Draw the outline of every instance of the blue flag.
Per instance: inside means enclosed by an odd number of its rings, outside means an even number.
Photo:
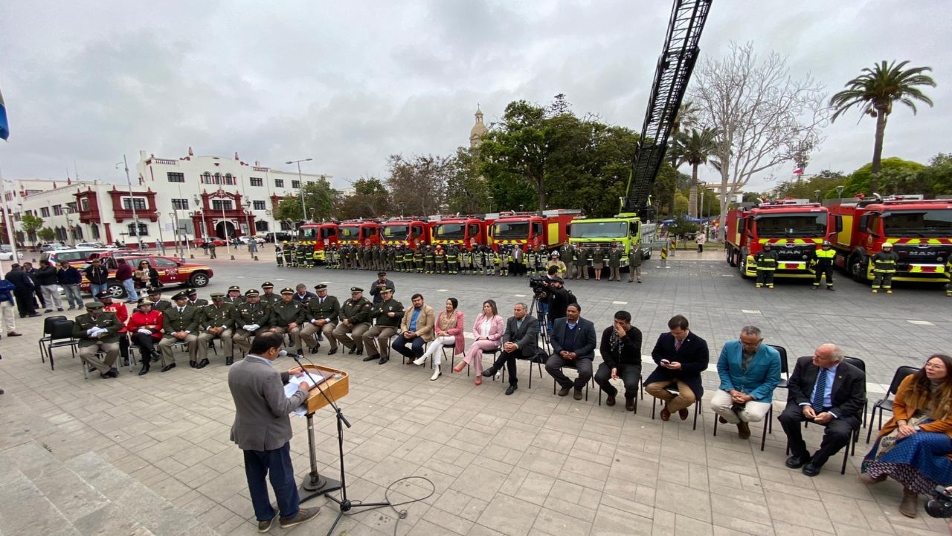
[[[0,93],[0,139],[7,140],[9,136],[9,127],[4,103],[2,93]]]

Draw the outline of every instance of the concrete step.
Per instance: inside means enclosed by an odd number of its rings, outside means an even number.
[[[12,459],[4,453],[0,453],[0,491],[0,505],[4,505],[3,514],[0,518],[0,534],[36,534],[70,536],[80,534],[66,517],[23,472],[17,469]]]

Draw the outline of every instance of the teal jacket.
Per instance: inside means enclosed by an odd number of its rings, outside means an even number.
[[[781,365],[778,351],[766,344],[761,344],[749,366],[746,374],[742,373],[742,346],[739,340],[731,340],[724,345],[717,363],[717,369],[720,380],[719,389],[726,391],[737,390],[752,396],[756,402],[771,403],[773,392],[781,380]]]

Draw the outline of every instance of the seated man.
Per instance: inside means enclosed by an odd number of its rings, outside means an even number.
[[[260,292],[255,289],[248,289],[245,294],[244,301],[235,306],[234,318],[236,329],[232,338],[235,346],[246,354],[250,351],[252,337],[269,330],[272,324],[272,307],[260,301]],[[229,355],[226,359],[226,365],[233,365],[233,356]]]
[[[505,363],[509,374],[509,386],[506,391],[505,395],[511,395],[517,390],[518,386],[516,359],[520,355],[526,358],[533,358],[537,351],[537,342],[540,325],[538,319],[528,315],[528,307],[523,303],[517,303],[514,307],[514,315],[507,320],[506,329],[502,338],[503,342],[500,355],[491,367],[482,372],[483,377],[493,377]]]
[[[565,318],[555,319],[553,333],[550,341],[554,352],[546,360],[545,369],[561,387],[558,396],[566,396],[574,385],[574,400],[582,400],[582,390],[592,377],[593,371],[592,364],[596,342],[596,337],[594,325],[591,321],[580,317],[580,305],[573,303],[568,305]],[[567,377],[561,369],[566,366],[572,367],[577,370],[578,374],[574,382]]]
[[[411,299],[413,307],[412,311],[404,313],[399,333],[392,343],[391,347],[402,355],[412,360],[421,357],[424,352],[425,343],[431,342],[434,338],[435,314],[434,309],[430,306],[425,304],[421,294],[414,294]],[[407,348],[408,343],[411,347]]]
[[[378,364],[385,364],[389,359],[387,350],[389,338],[396,334],[405,313],[403,304],[393,298],[393,288],[382,288],[380,294],[382,301],[373,306],[370,315],[377,323],[363,334],[363,345],[367,350],[368,356],[362,359],[366,361],[378,360]]]
[[[208,355],[208,349],[215,339],[221,339],[223,351],[227,361],[233,358],[233,337],[235,325],[234,317],[235,309],[233,305],[225,301],[225,294],[218,292],[210,293],[212,303],[203,307],[199,325],[198,345],[197,356],[199,360],[195,368],[203,368],[209,364]]]
[[[644,382],[645,390],[651,395],[664,401],[666,405],[660,411],[661,420],[668,421],[672,413],[677,412],[682,421],[688,418],[688,408],[697,401],[704,393],[700,374],[709,366],[709,351],[706,341],[688,330],[689,322],[683,315],[676,315],[668,321],[669,332],[660,335],[652,352],[652,358],[658,366]],[[677,396],[666,390],[670,387],[675,387],[678,391]]]
[[[194,306],[188,304],[188,298],[186,292],[180,292],[172,297],[174,304],[163,312],[163,326],[164,336],[158,345],[161,355],[162,372],[167,372],[176,366],[171,347],[178,342],[183,342],[187,344],[188,348],[190,366],[197,367],[197,333],[199,320],[202,315],[201,311]]]
[[[603,331],[600,347],[600,353],[603,360],[594,377],[595,381],[607,395],[606,405],[614,407],[617,390],[608,380],[621,378],[625,387],[626,411],[634,411],[642,370],[641,357],[642,335],[641,331],[630,324],[631,316],[628,311],[617,311],[614,316],[614,324]]]
[[[745,326],[741,331],[738,339],[725,343],[717,363],[717,369],[720,380],[719,388],[711,400],[711,407],[722,423],[737,424],[739,439],[746,439],[750,437],[749,422],[760,422],[765,418],[771,406],[773,392],[781,378],[780,354],[774,348],[764,344],[760,329],[754,326]]]
[[[292,350],[299,357],[303,357],[300,333],[304,314],[304,307],[300,303],[293,299],[294,289],[287,287],[281,290],[279,301],[271,306],[272,310],[272,325],[268,331],[277,334],[286,334],[290,336]]]
[[[323,333],[324,337],[328,340],[330,347],[327,356],[334,355],[338,349],[338,342],[333,333],[337,325],[341,310],[340,304],[336,296],[328,296],[327,284],[322,283],[315,286],[317,294],[303,309],[302,325],[300,336],[303,343],[308,346],[312,354],[317,352],[320,345],[318,335]]]
[[[370,328],[372,303],[362,296],[363,289],[356,287],[351,287],[351,298],[347,300],[341,305],[340,316],[340,322],[334,330],[333,335],[341,345],[349,349],[348,354],[361,355],[363,350],[363,336]]]
[[[823,344],[815,350],[813,357],[800,357],[788,381],[788,404],[778,418],[787,436],[787,444],[791,455],[786,462],[787,468],[801,468],[806,476],[816,476],[829,457],[848,445],[853,431],[861,426],[859,414],[865,406],[866,398],[865,373],[857,368],[843,361],[843,351],[835,344]],[[820,447],[811,457],[802,438],[803,421],[809,421],[826,427]]]
[[[104,311],[102,302],[90,302],[86,304],[86,313],[78,316],[74,321],[73,338],[78,339],[79,355],[84,364],[97,369],[102,378],[114,378],[118,376],[118,369],[114,366],[119,354],[119,330],[124,327],[114,313]],[[104,359],[100,360],[96,355],[100,350],[105,353]]]

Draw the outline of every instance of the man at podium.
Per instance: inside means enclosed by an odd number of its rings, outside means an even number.
[[[275,518],[280,514],[279,525],[285,529],[301,524],[317,515],[320,508],[300,508],[298,492],[290,455],[290,440],[293,434],[288,414],[306,400],[310,387],[305,381],[301,383],[298,390],[291,397],[285,396],[284,385],[288,383],[291,373],[302,374],[299,368],[289,372],[279,372],[272,367],[273,361],[286,353],[283,349],[283,334],[263,333],[254,338],[247,356],[229,369],[228,383],[236,408],[236,414],[230,437],[243,451],[246,476],[259,530],[265,532],[270,529]],[[275,512],[271,505],[266,481],[268,474],[276,495],[279,512]]]

